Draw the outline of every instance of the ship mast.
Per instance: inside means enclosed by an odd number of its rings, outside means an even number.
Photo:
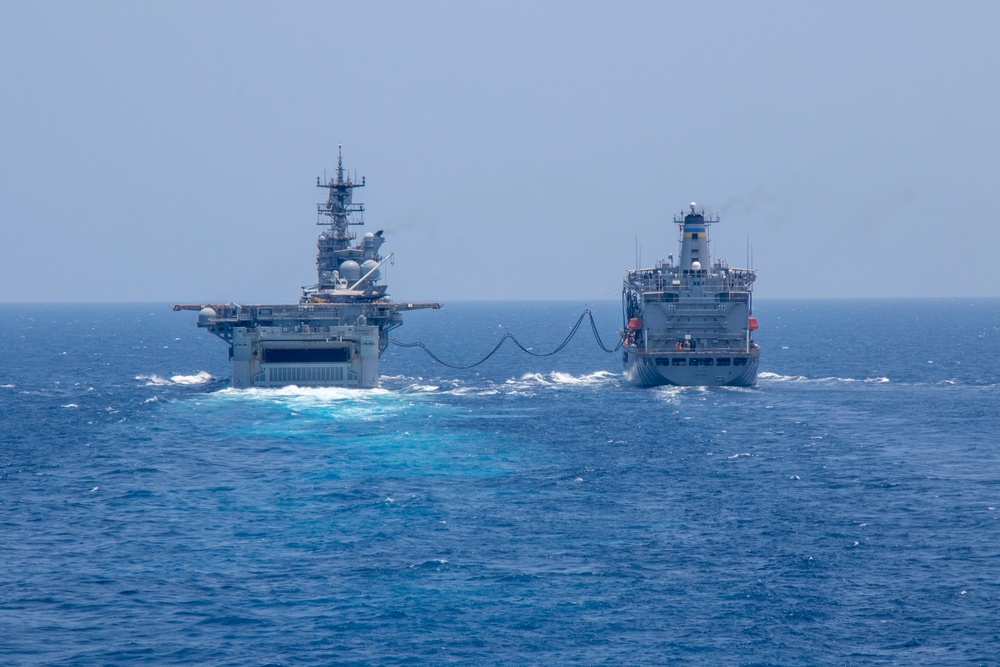
[[[330,225],[334,239],[346,242],[355,237],[347,232],[348,225],[362,225],[363,221],[352,221],[349,216],[353,213],[360,213],[364,211],[364,203],[352,203],[353,188],[364,187],[365,183],[365,178],[359,183],[352,182],[349,174],[346,179],[342,162],[342,146],[338,144],[338,165],[335,179],[331,179],[324,183],[317,176],[317,187],[329,189],[327,201],[317,205],[318,212],[321,216],[325,216],[328,220],[318,219],[317,225]]]
[[[327,200],[317,205],[318,225],[328,226],[327,230],[321,233],[317,242],[317,267],[318,281],[315,287],[306,289],[305,299],[318,292],[340,291],[348,288],[349,282],[360,286],[360,279],[364,274],[371,286],[379,277],[378,271],[371,271],[373,265],[383,260],[377,251],[384,241],[381,231],[365,235],[364,243],[354,246],[350,243],[357,237],[348,231],[349,226],[365,224],[360,216],[364,211],[364,204],[353,201],[353,189],[365,186],[365,177],[359,182],[352,180],[343,167],[342,147],[338,144],[338,163],[335,177],[324,182],[317,177],[317,187],[328,189]],[[372,266],[366,263],[372,259]]]

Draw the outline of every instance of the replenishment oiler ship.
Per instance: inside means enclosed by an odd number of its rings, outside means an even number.
[[[394,254],[381,257],[379,250],[384,241],[382,230],[365,234],[358,243],[352,244],[356,237],[348,227],[364,225],[360,217],[365,205],[353,201],[353,190],[365,185],[364,177],[359,184],[346,175],[339,150],[336,178],[323,182],[317,177],[317,187],[328,190],[327,200],[318,205],[318,225],[329,227],[319,235],[317,261],[318,283],[304,288],[298,305],[179,304],[172,309],[199,311],[197,325],[208,330],[228,343],[233,367],[232,385],[237,388],[287,386],[337,386],[359,388],[377,387],[379,379],[379,358],[388,345],[388,332],[402,324],[402,311],[441,307],[437,302],[397,303],[390,300],[386,285],[380,284],[381,268]]]
[[[758,325],[752,314],[752,286],[756,278],[755,270],[748,268],[732,268],[722,261],[711,262],[707,227],[720,219],[709,217],[692,202],[689,211],[674,217],[681,233],[680,260],[674,263],[672,254],[652,267],[629,271],[625,278],[623,292],[624,305],[623,352],[624,378],[632,385],[648,387],[663,385],[698,386],[752,386],[756,382],[760,350],[751,337]]]

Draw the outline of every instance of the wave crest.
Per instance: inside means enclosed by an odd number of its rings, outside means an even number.
[[[145,386],[193,385],[198,385],[205,384],[213,380],[213,376],[205,371],[200,371],[193,375],[185,375],[177,374],[167,378],[162,377],[155,373],[148,375],[139,375],[135,377],[136,380],[145,381]]]
[[[834,382],[847,383],[863,382],[873,384],[887,383],[891,380],[884,376],[861,379],[829,376],[818,378],[810,378],[806,376],[798,375],[793,376],[774,373],[765,371],[758,374],[758,379],[771,382],[792,382],[815,383],[830,383]]]
[[[616,378],[616,374],[603,370],[577,376],[570,373],[555,371],[551,372],[547,375],[542,373],[526,373],[519,379],[511,379],[506,381],[505,385],[532,385],[536,386],[543,385],[593,385],[605,383]]]

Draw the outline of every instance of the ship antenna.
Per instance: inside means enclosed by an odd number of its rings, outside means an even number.
[[[342,153],[342,145],[338,143],[338,182],[342,182],[343,180]]]

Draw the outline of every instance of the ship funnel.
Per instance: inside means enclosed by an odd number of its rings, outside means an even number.
[[[713,217],[707,218],[703,211],[698,211],[696,202],[690,202],[690,212],[680,214],[673,219],[680,225],[681,235],[681,246],[680,267],[685,270],[701,271],[703,267],[711,267],[711,261],[708,237],[708,226],[719,220]]]

